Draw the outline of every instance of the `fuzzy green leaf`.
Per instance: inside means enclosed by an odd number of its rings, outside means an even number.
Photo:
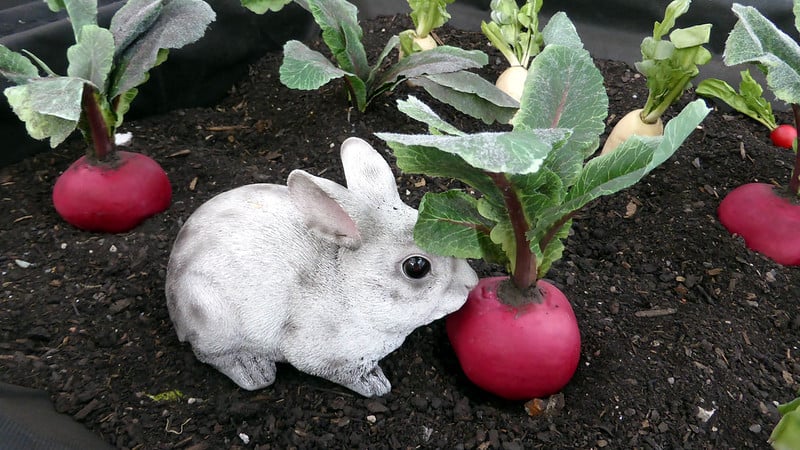
[[[28,134],[35,139],[43,139],[50,138],[50,145],[54,148],[68,137],[76,127],[81,115],[81,98],[84,85],[84,81],[80,79],[65,77],[32,78],[27,84],[6,88],[4,92],[13,111],[25,123]]]
[[[283,47],[283,61],[279,69],[280,81],[289,88],[305,90],[315,90],[332,80],[343,77],[349,73],[337,67],[322,54],[311,49],[301,42],[294,40],[289,40]]]
[[[308,5],[316,23],[320,26],[324,42],[328,46],[341,69],[354,74],[360,79],[365,80],[369,79],[370,68],[362,42],[363,32],[358,23],[356,6],[344,0],[309,0]]]
[[[795,40],[779,29],[755,8],[738,4],[734,4],[732,8],[738,20],[729,34],[723,55],[724,62],[728,65],[735,65],[745,63],[757,63],[764,67],[767,73],[766,79],[769,86],[777,98],[789,104],[800,104],[800,47]]]
[[[795,409],[786,412],[782,412],[783,416],[771,433],[769,440],[775,450],[795,450],[800,448],[800,410],[795,404]],[[797,403],[799,399],[792,403]]]
[[[113,15],[109,28],[114,37],[115,49],[115,55],[121,54],[138,38],[146,32],[156,21],[161,13],[163,6],[163,0],[129,0]]]
[[[424,123],[428,126],[432,134],[439,134],[444,133],[452,135],[462,135],[466,134],[454,126],[445,121],[438,115],[427,105],[414,96],[409,96],[407,100],[397,100],[398,109],[411,118]]]
[[[201,38],[209,24],[217,18],[214,12],[208,4],[201,0],[172,0],[163,6],[161,13],[153,25],[133,44],[121,55],[109,93],[107,97],[113,98],[141,84],[147,79],[146,75],[149,70],[155,67],[166,54],[163,50],[180,48]]]
[[[464,50],[456,47],[446,46],[440,46],[433,49],[408,55],[382,73],[375,83],[378,86],[393,83],[402,78],[412,78],[424,75],[438,74],[482,67],[488,63],[488,57],[484,52],[477,50]]]
[[[513,121],[515,130],[524,130],[546,128],[563,128],[572,129],[572,133],[565,145],[550,154],[546,163],[561,179],[565,186],[571,186],[583,167],[583,161],[596,150],[599,143],[599,136],[605,129],[605,118],[607,114],[608,102],[602,75],[587,52],[581,48],[549,45],[532,61],[523,91],[519,113]]]
[[[275,12],[280,10],[288,4],[292,2],[292,0],[241,0],[241,5],[257,14],[263,14],[268,11],[273,11]]]
[[[459,156],[430,147],[406,145],[392,140],[387,140],[387,144],[394,152],[397,165],[404,173],[413,174],[425,174],[438,177],[457,179],[478,190],[487,198],[492,199],[495,203],[502,202],[502,195],[488,175],[483,171],[468,164]]]
[[[97,0],[65,0],[57,2],[49,2],[52,11],[56,11],[65,8],[69,17],[69,20],[72,26],[76,43],[80,41],[80,35],[85,25],[97,25]]]
[[[465,71],[450,72],[452,73],[428,75],[416,78],[415,83],[425,89],[432,97],[449,105],[461,112],[481,120],[488,125],[495,122],[508,123],[517,111],[519,106],[517,101],[477,74]]]
[[[494,223],[479,214],[476,199],[461,191],[452,190],[444,193],[425,193],[419,207],[419,217],[414,230],[415,241],[421,248],[436,254],[461,258],[481,258],[491,261],[502,258],[503,253],[491,240],[489,235]]]
[[[35,78],[39,76],[38,68],[27,58],[21,54],[13,51],[0,44],[0,75],[6,78],[14,84],[23,84],[28,82],[31,78]]]
[[[556,12],[549,20],[547,24],[542,30],[543,41],[546,46],[553,45],[572,47],[578,49],[584,48],[583,44],[577,31],[574,25],[564,12]]]
[[[105,92],[106,82],[112,69],[113,59],[115,51],[113,34],[109,31],[96,25],[86,25],[82,31],[80,41],[67,49],[67,57],[69,64],[67,73],[69,77],[81,78],[90,82],[101,92]]]
[[[562,129],[547,129],[509,132],[485,132],[458,136],[436,135],[409,135],[389,133],[375,133],[378,137],[384,140],[411,146],[433,147],[445,152],[459,156],[472,166],[490,172],[513,174],[522,174],[536,172],[541,166],[551,149],[561,144],[569,135],[569,131]]]

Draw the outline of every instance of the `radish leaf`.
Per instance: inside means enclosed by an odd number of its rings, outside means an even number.
[[[31,78],[35,78],[39,76],[39,72],[36,66],[27,58],[21,54],[12,51],[0,44],[0,74],[15,84],[23,84],[28,82]]]
[[[242,7],[243,6],[257,14],[263,14],[269,11],[278,11],[288,4],[292,2],[292,0],[241,0]]]
[[[99,90],[104,91],[107,80],[113,66],[114,46],[114,38],[110,31],[95,25],[86,25],[82,31],[79,42],[67,49],[67,57],[69,62],[68,71],[68,76],[83,79],[88,81]]]
[[[698,95],[719,99],[735,110],[757,121],[765,126],[770,130],[775,130],[777,123],[770,102],[763,97],[763,88],[750,74],[749,70],[740,71],[741,79],[739,86],[739,92],[735,91],[728,83],[720,79],[710,78],[701,81],[695,90]]]
[[[279,70],[281,82],[289,88],[304,90],[315,90],[333,80],[349,74],[332,63],[320,53],[311,49],[301,42],[294,40],[289,40],[283,47],[283,62]]]
[[[76,128],[81,112],[81,96],[83,88],[83,80],[64,77],[52,78],[36,78],[25,84],[5,88],[4,93],[14,113],[25,123],[27,132],[35,139],[43,139],[50,138],[50,146],[54,148],[66,139]]]
[[[486,259],[490,261],[499,260],[503,263],[505,257],[502,251],[489,237],[493,224],[478,213],[478,200],[471,196],[461,191],[452,190],[444,193],[426,193],[419,206],[419,218],[414,231],[416,241],[425,242],[430,251],[440,254],[448,254],[461,258]],[[429,240],[434,236],[447,236],[447,238]]]
[[[744,63],[758,63],[766,69],[766,80],[771,90],[777,98],[790,104],[800,104],[800,46],[789,36],[779,29],[755,8],[734,4],[732,8],[738,19],[728,37],[723,55],[724,62],[728,65],[734,65]]]

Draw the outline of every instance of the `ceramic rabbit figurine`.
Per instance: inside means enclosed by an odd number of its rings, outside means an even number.
[[[176,238],[169,261],[166,279],[166,297],[170,316],[180,340],[190,342],[198,359],[217,368],[244,389],[255,390],[272,384],[276,375],[276,362],[288,362],[300,370],[340,384],[366,397],[387,394],[392,387],[377,362],[401,345],[411,331],[460,308],[478,278],[466,261],[427,254],[413,243],[413,229],[418,212],[401,201],[392,171],[381,155],[362,139],[349,138],[340,146],[347,187],[297,169],[289,174],[287,185],[251,184],[219,194],[198,208],[188,219]]]

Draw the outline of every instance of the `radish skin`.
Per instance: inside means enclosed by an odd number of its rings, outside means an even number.
[[[532,302],[514,308],[498,301],[498,288],[508,277],[483,278],[470,293],[464,306],[446,318],[447,334],[464,372],[471,381],[486,391],[510,400],[526,400],[545,397],[559,392],[569,381],[576,371],[580,357],[580,331],[572,308],[563,293],[554,286],[542,280],[538,280],[536,287],[541,291],[543,301],[539,303]]]
[[[502,72],[496,81],[495,85],[501,90],[519,102],[521,101],[524,85],[528,74],[528,70],[521,66],[510,66]]]
[[[602,156],[612,151],[633,135],[646,136],[662,136],[664,129],[662,120],[658,118],[655,123],[650,124],[643,121],[641,115],[643,109],[636,109],[628,113],[615,125],[604,144],[601,154]]]
[[[774,185],[763,183],[749,183],[740,186],[729,193],[721,202],[717,211],[720,222],[732,234],[742,236],[747,247],[768,257],[777,263],[786,266],[800,266],[800,204],[795,203],[775,189]]]
[[[65,221],[78,228],[88,231],[115,233],[129,231],[145,219],[166,209],[170,204],[172,191],[170,183],[164,170],[152,159],[142,154],[122,151],[116,151],[117,162],[112,165],[104,164],[91,161],[85,156],[77,160],[58,178],[53,189],[52,198],[56,211]]]

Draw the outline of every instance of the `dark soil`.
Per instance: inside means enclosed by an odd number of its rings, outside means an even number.
[[[333,83],[317,92],[290,91],[278,82],[279,54],[265,56],[217,107],[186,110],[126,124],[122,130],[134,133],[134,149],[160,161],[174,184],[173,206],[127,234],[107,235],[82,232],[63,223],[52,208],[50,196],[54,180],[83,150],[77,138],[60,148],[0,170],[0,278],[0,380],[49,391],[57,410],[70,415],[117,448],[164,449],[276,448],[364,448],[723,449],[768,448],[767,439],[778,418],[775,403],[794,399],[800,380],[797,340],[800,333],[800,270],[778,265],[747,248],[718,223],[715,211],[722,197],[741,183],[759,181],[787,184],[793,155],[768,144],[767,130],[746,117],[714,111],[673,157],[636,186],[589,204],[577,217],[563,257],[548,274],[572,302],[583,333],[583,355],[576,375],[563,392],[565,406],[552,417],[530,417],[521,402],[504,402],[475,388],[462,374],[439,321],[416,331],[381,364],[394,389],[384,398],[365,399],[341,387],[281,365],[275,385],[253,393],[238,388],[227,377],[195,359],[189,346],[179,342],[169,320],[162,289],[170,247],[182,222],[205,200],[235,186],[257,182],[284,183],[289,171],[298,168],[342,182],[337,145],[353,134],[369,140],[392,161],[391,152],[371,133],[379,131],[424,132],[423,128],[395,110],[395,100],[415,91],[406,86],[372,104],[364,116],[348,107],[341,84]],[[645,82],[629,67],[613,61],[596,61],[606,79],[610,102],[609,126],[626,111],[644,104]],[[369,53],[375,56],[384,42],[406,24],[404,19],[383,18],[364,23]],[[398,174],[401,194],[413,206],[426,190],[442,190],[448,182]],[[480,35],[447,29],[440,36],[455,45],[489,51]],[[184,393],[183,400],[157,402],[149,396],[173,390]],[[485,76],[494,77],[502,66],[495,52]],[[437,105],[449,120],[459,121]]]

